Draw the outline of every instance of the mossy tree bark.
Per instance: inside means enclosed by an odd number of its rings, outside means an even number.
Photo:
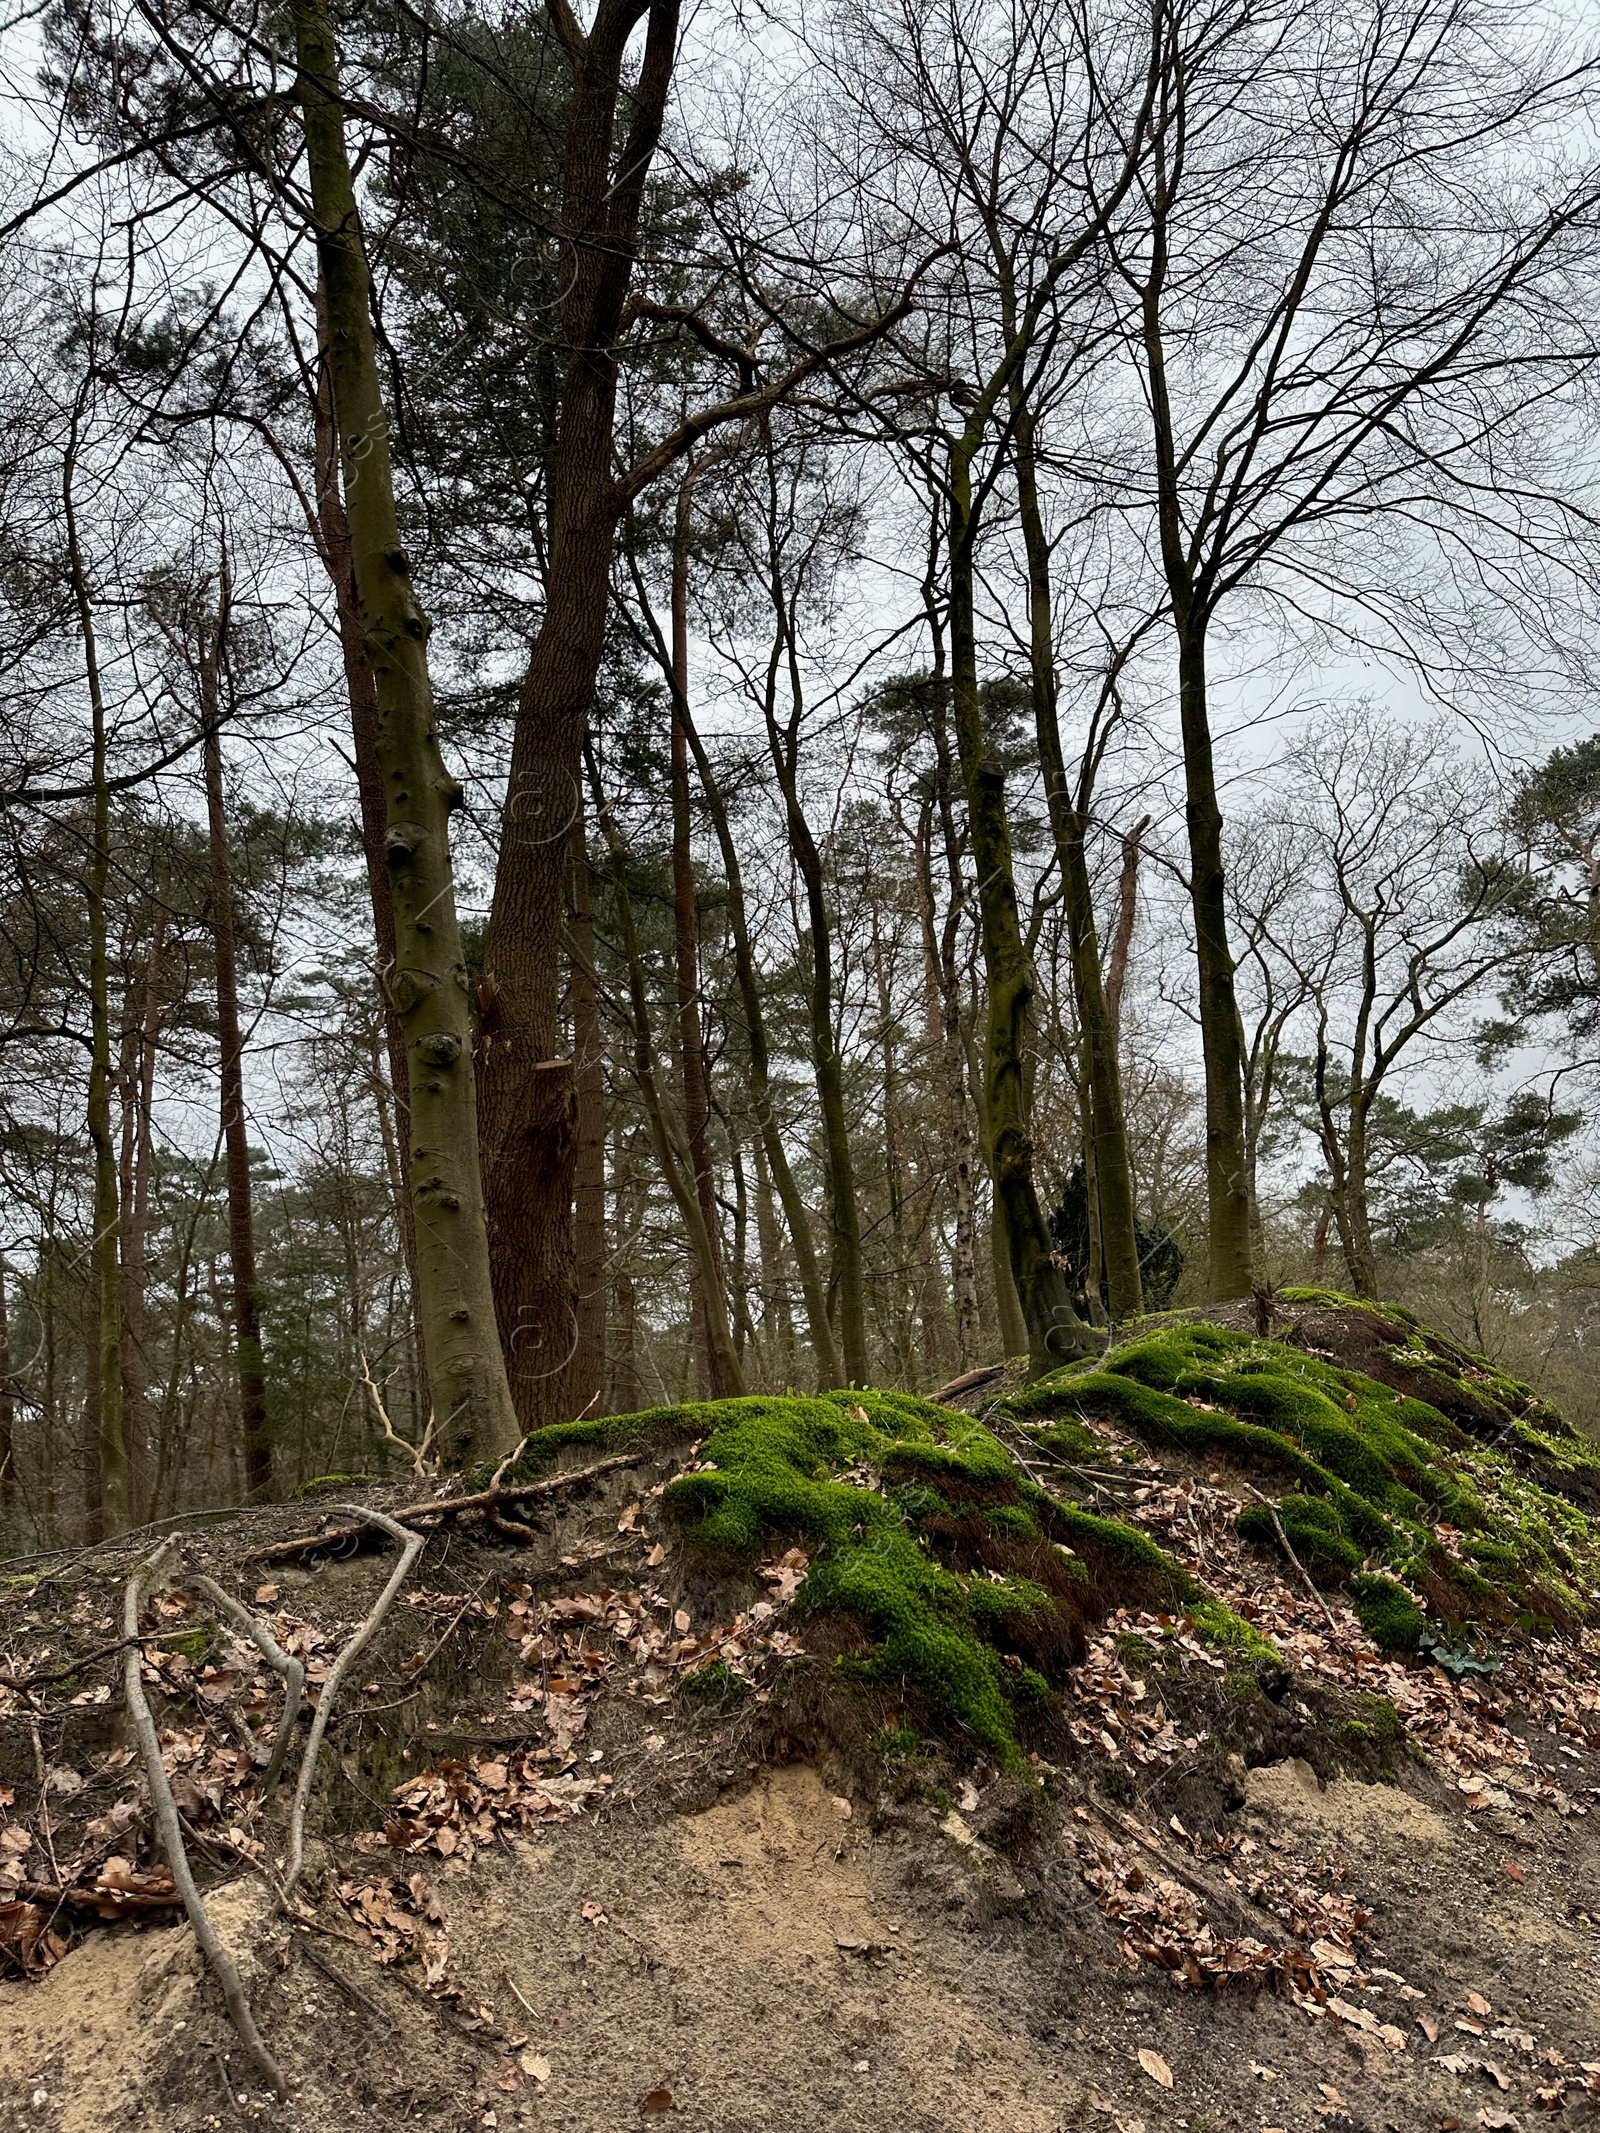
[[[517,1426],[496,1328],[480,1173],[467,980],[454,898],[448,819],[462,797],[439,752],[426,652],[427,627],[414,595],[396,518],[388,429],[376,358],[368,267],[345,139],[332,20],[321,0],[296,0],[297,90],[304,118],[318,257],[327,310],[329,375],[340,446],[352,568],[376,694],[378,759],[384,785],[385,847],[395,917],[395,966],[389,989],[405,1035],[410,1091],[406,1163],[417,1233],[417,1271],[426,1365],[437,1417],[442,1460],[458,1468],[501,1454],[516,1442]]]

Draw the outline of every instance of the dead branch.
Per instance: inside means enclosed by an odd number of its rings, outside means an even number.
[[[287,2087],[280,2069],[257,2029],[237,1968],[216,1933],[193,1878],[180,1827],[179,1815],[162,1759],[156,1728],[142,1684],[142,1658],[136,1642],[144,1585],[163,1565],[173,1544],[168,1542],[146,1563],[135,1570],[124,1592],[124,1636],[129,1644],[124,1663],[125,1699],[135,1730],[163,1848],[197,1942],[222,1991],[229,2017],[250,2059],[281,2102],[287,2098]]]
[[[8,1896],[58,1909],[90,1911],[104,1919],[177,1909],[184,1900],[175,1885],[171,1890],[140,1890],[98,1886],[91,1884],[24,1881],[6,1884]]]
[[[378,1525],[403,1545],[400,1558],[377,1600],[360,1626],[340,1650],[319,1695],[291,1806],[281,1898],[287,1900],[303,1870],[305,1819],[322,1740],[340,1688],[351,1666],[373,1637],[426,1544],[427,1533],[409,1532],[388,1515],[357,1505],[333,1506],[365,1522]]]
[[[1281,1520],[1276,1504],[1253,1485],[1246,1484],[1247,1493],[1266,1509],[1280,1546],[1311,1597],[1320,1610],[1330,1631],[1336,1633],[1338,1625],[1326,1601],[1293,1549]]]
[[[399,2026],[376,1999],[318,1951],[301,1933],[293,1935],[293,1943],[306,1960],[353,2001],[393,2032]]]
[[[217,1607],[236,1628],[249,1637],[285,1684],[285,1705],[270,1759],[261,1781],[261,1797],[267,1799],[277,1784],[303,1699],[305,1669],[302,1661],[282,1651],[268,1627],[207,1576],[195,1573],[187,1581]]]
[[[548,1497],[617,1469],[639,1464],[649,1454],[644,1450],[616,1455],[582,1468],[569,1470],[542,1481],[493,1486],[469,1495],[431,1499],[406,1506],[391,1514],[394,1522],[406,1527],[425,1519],[435,1521],[472,1511],[498,1511],[500,1507]],[[272,1544],[254,1551],[242,1560],[254,1563],[281,1560],[334,1547],[360,1538],[366,1527],[359,1523]],[[375,1514],[363,1513],[363,1519],[382,1524]]]
[[[430,1412],[420,1446],[414,1445],[395,1430],[389,1418],[378,1386],[371,1373],[365,1353],[358,1351],[362,1379],[374,1410],[382,1428],[385,1441],[403,1451],[411,1461],[415,1476],[420,1479],[437,1477],[437,1463],[432,1454],[437,1432],[437,1418],[435,1412]]]

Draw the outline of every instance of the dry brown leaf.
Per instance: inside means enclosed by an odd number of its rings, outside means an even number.
[[[1174,2085],[1174,2076],[1168,2064],[1160,2054],[1149,2048],[1140,2048],[1137,2055],[1141,2068],[1152,2080],[1165,2089],[1172,2089]]]
[[[1440,2034],[1440,2025],[1437,2019],[1429,2014],[1419,2012],[1416,2018],[1417,2025],[1429,2042],[1436,2042]]]
[[[530,2078],[542,2084],[550,2080],[551,2064],[548,2058],[541,2054],[526,2051],[519,2057],[518,2064],[522,2072]]]
[[[658,2087],[647,2092],[641,2097],[639,2107],[642,2112],[649,2113],[667,2112],[673,2108],[673,2095],[671,2090],[665,2087]]]

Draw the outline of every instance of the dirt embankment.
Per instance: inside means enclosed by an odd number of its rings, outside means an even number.
[[[142,1661],[191,1855],[289,2091],[277,2105],[251,2071],[165,1883],[116,1688],[121,1589],[135,1549],[35,1567],[6,1599],[0,1777],[0,2129],[61,2133],[267,2125],[308,2133],[677,2125],[714,2133],[849,2126],[865,2133],[1057,2133],[1600,2125],[1600,1645],[1584,1620],[1519,1628],[1497,1604],[1493,1632],[1385,1650],[1364,1623],[1352,1577],[1406,1578],[1419,1608],[1441,1553],[1521,1577],[1516,1564],[1452,1553],[1503,1516],[1479,1448],[1438,1441],[1456,1496],[1367,1497],[1410,1552],[1321,1567],[1239,1530],[1251,1504],[1315,1497],[1314,1483],[1223,1439],[1210,1390],[1172,1390],[1213,1443],[1071,1406],[940,1421],[866,1404],[834,1460],[806,1436],[805,1486],[871,1495],[882,1510],[842,1525],[772,1465],[791,1437],[751,1438],[748,1413],[634,1432],[628,1462],[523,1507],[533,1538],[444,1521],[340,1698],[316,1776],[306,1878],[281,1906],[284,1803],[257,1797],[282,1693],[258,1652],[176,1581],[153,1592]],[[392,1567],[392,1553],[259,1555],[320,1523],[304,1505],[253,1515],[190,1537],[184,1560],[245,1601],[319,1686]],[[1053,1593],[1018,1567],[1042,1546],[1076,1560],[1072,1637],[1044,1635]],[[894,1669],[886,1600],[923,1591],[948,1643],[913,1622]],[[773,1510],[736,1549],[741,1445]],[[1574,1531],[1552,1514],[1536,1544],[1572,1593]],[[1299,1458],[1344,1455],[1310,1410]],[[1527,1462],[1508,1462],[1507,1502],[1531,1520]],[[1115,1537],[1131,1567],[1125,1603],[1104,1591]],[[1057,1538],[1033,1489],[1059,1501],[1083,1548]],[[986,1446],[1007,1446],[1020,1483],[1010,1496]],[[1368,1443],[1408,1453],[1377,1410]],[[1459,1525],[1468,1481],[1485,1524]],[[920,1587],[903,1534],[934,1566]],[[1000,1728],[986,1746],[959,1713]],[[960,1676],[941,1704],[939,1658]],[[725,1521],[714,1547],[692,1520]]]

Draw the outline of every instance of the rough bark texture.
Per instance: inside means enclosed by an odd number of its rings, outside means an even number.
[[[385,798],[385,847],[395,914],[396,958],[390,993],[405,1036],[409,1078],[408,1171],[417,1235],[417,1261],[426,1361],[444,1462],[455,1467],[501,1455],[519,1434],[496,1331],[480,1176],[467,980],[455,907],[448,819],[461,796],[439,753],[425,649],[427,629],[415,599],[396,520],[387,424],[376,363],[368,270],[344,137],[332,24],[320,0],[297,0],[294,20],[320,270],[327,308],[329,370],[341,452],[353,571],[377,698],[377,749]]]
[[[575,1057],[576,1136],[575,1167],[575,1242],[577,1342],[571,1377],[571,1396],[578,1413],[600,1412],[605,1398],[607,1367],[607,1307],[605,1059],[595,968],[587,844],[581,819],[574,827],[570,849],[571,992]]]
[[[202,749],[207,810],[210,875],[210,919],[215,961],[217,1018],[220,1049],[220,1121],[224,1144],[234,1342],[243,1466],[248,1499],[270,1501],[273,1479],[256,1268],[248,1125],[243,1086],[243,1041],[238,1004],[235,908],[226,818],[220,724],[219,671],[223,655],[227,597],[225,582],[216,631],[200,655],[201,707],[206,729]]]
[[[572,1300],[576,1284],[571,1207],[576,1140],[571,1063],[557,1058],[567,835],[581,811],[581,748],[603,652],[618,502],[612,462],[617,376],[615,350],[637,249],[640,206],[662,122],[676,42],[678,0],[600,0],[589,30],[582,33],[564,4],[551,15],[572,77],[564,139],[560,324],[566,361],[548,483],[546,605],[520,695],[490,920],[485,939],[479,1084],[485,1187],[501,1327],[512,1361],[519,1416],[525,1425],[561,1419],[573,1408],[564,1356],[576,1342]],[[622,67],[629,38],[648,14],[645,48],[625,92]],[[530,1373],[525,1358],[537,1348],[545,1367]]]

